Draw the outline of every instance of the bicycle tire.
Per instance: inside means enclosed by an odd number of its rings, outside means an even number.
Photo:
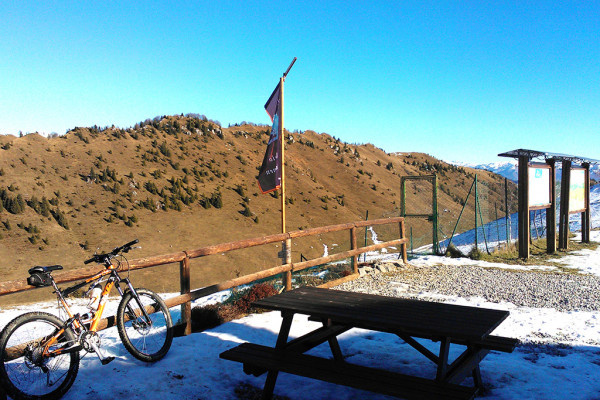
[[[79,369],[80,356],[78,351],[65,353],[54,357],[44,357],[38,360],[40,339],[52,335],[63,326],[63,321],[54,315],[42,312],[30,312],[14,318],[2,331],[0,335],[0,383],[11,397],[16,400],[27,399],[57,399],[64,395],[74,383]],[[59,339],[59,343],[70,342],[74,340],[74,334],[68,329]],[[13,353],[15,346],[28,344],[20,355],[16,357]]]
[[[140,306],[132,292],[127,292],[123,297],[119,305],[117,315],[117,329],[124,346],[135,358],[145,362],[154,362],[164,357],[169,350],[173,339],[173,333],[171,316],[169,310],[163,300],[151,290],[140,288],[135,289],[144,307],[153,306],[157,312],[148,315],[152,322],[150,327],[144,320],[144,316],[140,311]],[[131,311],[135,312],[135,316],[131,315]]]

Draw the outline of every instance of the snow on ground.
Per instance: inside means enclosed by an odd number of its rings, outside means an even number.
[[[224,324],[214,329],[184,337],[175,338],[167,357],[154,364],[146,364],[135,359],[123,348],[115,327],[102,332],[103,349],[117,357],[112,363],[102,366],[95,355],[89,354],[82,359],[79,373],[74,385],[64,398],[69,399],[178,399],[237,399],[233,389],[245,382],[261,389],[266,377],[244,375],[241,364],[219,359],[220,353],[243,342],[250,342],[273,346],[281,323],[280,312],[269,312],[250,316]],[[491,352],[480,365],[486,389],[483,399],[600,399],[600,312],[559,312],[554,309],[539,309],[516,306],[510,303],[490,303],[480,298],[447,297],[429,293],[420,293],[424,297],[436,297],[448,303],[509,310],[511,315],[492,334],[519,338],[522,342],[512,354]],[[435,376],[434,364],[393,335],[356,329],[340,336],[339,342],[349,362],[427,377]],[[390,399],[385,396],[282,373],[278,379],[274,393],[294,399]],[[600,250],[585,250],[572,253],[559,261],[588,273],[600,275]],[[433,256],[423,256],[410,261],[416,265],[450,264],[459,267],[478,265],[497,268],[506,266],[463,259],[451,259]],[[21,313],[31,310],[53,310],[53,302],[0,310],[0,328]],[[304,316],[296,316],[289,337],[297,337],[319,326]],[[312,350],[311,354],[332,357],[328,347],[324,345]],[[437,353],[439,344],[419,339],[424,346]],[[228,294],[220,293],[202,301],[211,303],[221,300]],[[171,310],[174,321],[179,318],[179,307]],[[600,242],[600,232],[592,232],[592,240]],[[116,305],[114,300],[107,308],[107,313],[114,312]],[[553,267],[538,266],[539,270]]]

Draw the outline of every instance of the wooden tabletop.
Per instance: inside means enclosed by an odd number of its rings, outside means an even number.
[[[311,287],[303,287],[257,301],[253,305],[267,309],[304,314],[319,318],[329,318],[335,323],[373,330],[434,339],[445,337],[466,340],[482,340],[494,330],[509,315],[507,311],[399,298]]]

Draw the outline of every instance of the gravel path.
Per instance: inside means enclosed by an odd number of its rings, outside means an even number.
[[[379,273],[372,273],[336,287],[336,289],[364,292],[399,297],[415,298],[420,294],[420,299],[427,298],[427,294],[437,294],[464,297],[481,297],[491,302],[507,301],[519,306],[539,308],[554,308],[562,312],[575,310],[592,311],[600,311],[600,277],[592,275],[538,272],[522,272],[467,266],[462,267],[450,266],[436,266],[420,267],[408,266],[395,272]],[[427,299],[436,301],[433,296]]]

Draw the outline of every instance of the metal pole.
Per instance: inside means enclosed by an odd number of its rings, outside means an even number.
[[[536,234],[536,240],[539,240],[540,235],[539,232],[537,222],[537,210],[533,210],[534,218],[533,216],[534,227]]]
[[[368,231],[368,227],[365,227],[364,242],[364,247],[368,246],[367,245],[367,239]],[[369,213],[368,209],[366,212],[365,222],[366,221],[368,221]],[[365,252],[364,254],[364,261],[366,264],[367,260],[367,256]]]
[[[480,207],[478,198],[476,198],[476,202],[478,206],[479,205],[477,208],[479,209],[479,216],[481,221],[481,225],[484,239],[484,241],[487,253],[490,254],[490,252],[488,246],[487,239],[485,231],[485,227],[483,221],[481,211],[481,207]]]
[[[475,190],[474,194],[475,198],[475,247],[477,250],[478,246],[478,223],[477,219],[478,209],[478,189],[477,178],[477,174],[475,175],[474,184]]]
[[[432,213],[433,237],[432,235],[433,243],[433,251],[434,255],[439,255],[438,227],[438,220],[437,197],[437,175],[434,174],[433,176]]]
[[[460,213],[452,233],[446,249],[446,254],[451,244],[459,223],[462,215],[466,206],[475,182],[473,182],[471,186],[467,196]]]
[[[498,213],[497,202],[495,202],[495,215],[497,231],[497,239],[498,245],[500,242],[500,237],[499,220]]]
[[[506,237],[507,249],[509,248],[510,240],[510,216],[508,200],[508,180],[509,179],[505,178],[505,204],[506,232]]]

